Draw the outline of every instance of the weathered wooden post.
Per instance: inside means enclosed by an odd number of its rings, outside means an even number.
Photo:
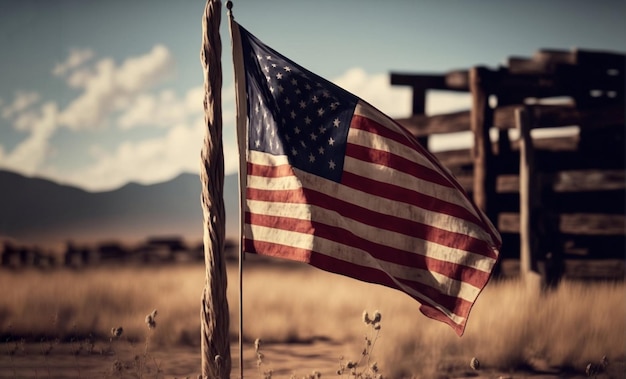
[[[472,97],[472,107],[470,113],[470,124],[474,139],[474,144],[472,149],[473,165],[474,163],[473,197],[475,204],[484,212],[498,229],[498,209],[494,206],[496,193],[496,164],[489,132],[493,124],[494,112],[489,103],[489,97],[493,92],[496,78],[494,73],[485,67],[473,67],[469,73],[469,87]],[[495,276],[499,275],[501,271],[501,259],[492,270]]]
[[[495,175],[494,170],[492,145],[489,134],[489,130],[493,124],[493,111],[489,104],[489,100],[490,90],[493,84],[491,72],[487,68],[481,67],[475,67],[470,70],[469,77],[470,81],[469,85],[472,96],[472,105],[470,119],[471,129],[474,136],[474,145],[472,150],[474,163],[474,183],[473,190],[474,201],[479,208],[484,211],[497,227],[497,219],[493,218],[493,208],[488,201],[492,201],[495,193]]]
[[[219,33],[221,14],[221,4],[219,0],[207,0],[202,22],[202,34],[201,63],[203,68],[205,93],[204,102],[206,129],[204,143],[201,154],[202,163],[200,173],[202,185],[201,197],[204,223],[204,250],[206,274],[202,297],[201,324],[202,378],[230,378],[231,364],[229,332],[229,309],[226,294],[227,282],[224,252],[225,230],[225,211],[223,198],[224,170],[222,135],[221,91],[222,83],[221,52],[221,41]]]
[[[532,116],[526,107],[521,107],[515,110],[515,123],[520,132],[519,146],[520,152],[519,186],[520,200],[520,274],[525,283],[537,290],[544,287],[543,279],[538,268],[538,260],[540,245],[540,210],[541,180],[537,174],[535,165],[534,148],[531,134],[532,122]]]

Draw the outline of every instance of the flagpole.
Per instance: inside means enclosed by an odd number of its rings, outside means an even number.
[[[232,11],[233,5],[233,1],[229,0],[225,3],[228,11],[231,40],[234,74],[236,109],[236,120],[237,138],[239,153],[239,227],[239,334],[239,356],[240,378],[243,378],[244,365],[243,364],[243,263],[245,256],[243,244],[243,221],[245,205],[245,192],[247,176],[246,153],[247,155],[247,109],[245,89],[245,78],[241,45],[241,40],[238,27],[234,21],[234,16]]]
[[[202,43],[200,56],[204,77],[204,89],[205,133],[204,142],[201,152],[201,165],[200,176],[202,184],[201,197],[203,216],[203,235],[205,266],[205,281],[201,299],[201,330],[202,378],[228,379],[230,377],[231,363],[229,329],[229,310],[226,292],[227,282],[224,252],[225,228],[225,210],[223,197],[224,175],[224,164],[222,134],[221,88],[222,88],[221,43],[219,31],[221,15],[221,0],[207,0],[202,20]]]

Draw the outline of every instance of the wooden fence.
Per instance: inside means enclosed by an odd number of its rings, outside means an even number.
[[[623,278],[626,246],[625,215],[626,187],[625,183],[624,92],[626,56],[620,53],[577,50],[569,51],[540,50],[528,58],[513,57],[508,60],[507,65],[494,69],[479,67],[437,75],[391,74],[391,84],[411,86],[413,90],[413,115],[397,121],[408,129],[427,147],[429,135],[471,131],[474,138],[473,148],[468,151],[452,151],[435,153],[452,172],[499,229],[503,237],[502,262],[509,260],[525,274],[538,273],[546,284],[554,284],[564,275],[572,277]],[[427,91],[435,89],[471,93],[471,110],[432,116],[424,115]],[[539,138],[540,129],[569,127],[577,127],[572,135],[556,138]]]

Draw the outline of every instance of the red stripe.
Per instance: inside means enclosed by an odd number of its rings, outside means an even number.
[[[271,202],[302,204],[308,204],[335,211],[339,215],[356,221],[372,227],[378,228],[384,231],[391,231],[411,237],[425,240],[445,246],[472,252],[492,258],[497,256],[486,241],[463,234],[444,230],[433,226],[385,214],[378,213],[346,201],[306,188],[294,190],[267,190],[248,188],[246,194],[247,199]]]
[[[361,115],[354,115],[351,121],[350,127],[368,132],[385,138],[406,146],[422,154],[426,151],[412,135],[407,132],[405,128],[396,123],[392,120],[386,118],[390,125],[382,125],[375,121]],[[394,126],[398,129],[393,131],[390,126]]]
[[[380,150],[376,150],[369,147],[362,146],[348,143],[346,147],[346,156],[348,156],[363,161],[386,166],[405,173],[414,177],[431,182],[435,184],[451,188],[455,188],[448,179],[443,177],[440,173],[428,167],[421,165],[414,161],[392,153]]]
[[[248,175],[264,177],[273,178],[282,177],[295,176],[292,166],[288,165],[288,164],[276,166],[272,166],[256,164],[249,162],[247,164],[247,171]]]
[[[325,224],[315,219],[310,221],[290,218],[262,215],[246,212],[245,217],[246,224],[268,227],[276,229],[311,235],[362,250],[374,258],[380,260],[404,266],[408,268],[416,268],[436,272],[450,278],[463,281],[479,288],[488,280],[489,274],[471,267],[449,262],[376,243],[356,235],[348,230],[338,227]]]
[[[311,250],[282,245],[279,244],[244,238],[243,246],[244,252],[250,253],[297,261],[305,263],[309,263],[311,254]]]

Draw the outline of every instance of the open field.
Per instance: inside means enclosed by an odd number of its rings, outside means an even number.
[[[272,369],[276,378],[301,377],[316,369],[326,377],[335,377],[340,358],[358,360],[368,328],[361,320],[362,312],[378,310],[382,313],[382,328],[372,356],[386,378],[521,377],[584,377],[585,366],[606,356],[609,361],[608,372],[598,378],[624,378],[626,373],[626,284],[622,282],[564,282],[556,291],[539,295],[515,280],[492,281],[477,301],[464,336],[460,338],[447,326],[424,317],[419,311],[419,304],[400,292],[331,274],[300,264],[252,259],[246,261],[244,273],[244,366],[247,377],[263,377],[257,370],[253,342],[255,338],[262,338],[265,358],[262,369]],[[194,377],[200,372],[200,295],[203,287],[204,269],[202,265],[182,264],[173,266],[128,267],[106,266],[81,270],[23,271],[0,271],[0,377],[140,377],[153,378]],[[238,374],[238,352],[236,340],[238,322],[237,267],[229,266],[229,300],[231,319],[233,378]],[[157,327],[149,330],[143,319],[154,309],[158,310]],[[468,367],[472,356],[480,359],[481,369],[476,373]],[[119,339],[111,336],[111,328],[121,326],[124,330]]]

